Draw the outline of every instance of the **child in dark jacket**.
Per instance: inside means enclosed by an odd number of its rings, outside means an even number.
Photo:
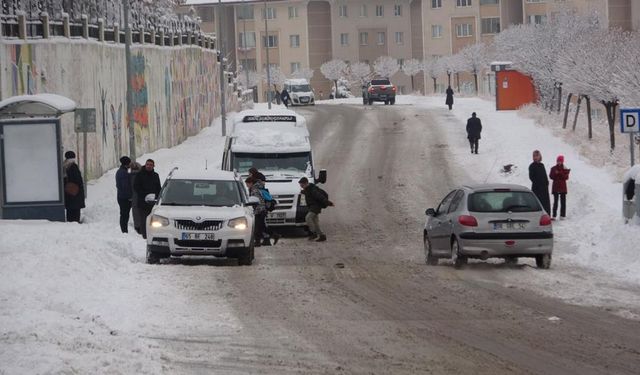
[[[560,217],[562,221],[566,216],[566,203],[567,185],[567,181],[569,178],[570,169],[566,168],[564,164],[564,156],[560,154],[557,158],[557,163],[550,171],[549,178],[553,181],[552,186],[552,192],[554,199],[552,211],[553,218],[555,219],[557,215],[558,201],[560,201]]]

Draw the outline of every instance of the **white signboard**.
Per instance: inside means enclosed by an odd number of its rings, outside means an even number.
[[[51,123],[3,125],[4,160],[6,192],[6,203],[59,201],[60,197],[59,184],[59,173],[56,130],[56,123]]]
[[[622,133],[640,133],[640,109],[621,109],[620,113],[621,129]]]

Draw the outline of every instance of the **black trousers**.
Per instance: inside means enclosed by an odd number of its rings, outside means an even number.
[[[142,222],[140,223],[141,227],[140,230],[142,235],[145,240],[147,236],[146,229],[146,220],[148,216],[151,212],[153,208],[153,205],[151,205],[144,203],[141,208],[140,206],[140,211]]]
[[[66,221],[69,222],[80,222],[80,216],[81,209],[66,209]]]
[[[553,217],[556,217],[557,215],[558,204],[558,200],[560,200],[560,216],[564,218],[566,215],[566,193],[553,193],[554,198],[553,207]]]
[[[254,237],[256,241],[256,243],[260,243],[263,238],[268,238],[266,223],[266,213],[262,213],[264,214],[256,214],[255,217],[255,228]]]
[[[469,141],[472,153],[473,152],[478,153],[479,138],[469,138]]]
[[[118,203],[120,210],[120,226],[122,233],[128,233],[128,224],[130,215],[131,205],[131,201],[128,199],[118,199]]]

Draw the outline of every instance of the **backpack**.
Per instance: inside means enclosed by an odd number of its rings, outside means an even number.
[[[268,190],[260,188],[259,190],[265,202],[265,207],[268,212],[274,211],[276,207],[277,203]]]
[[[325,197],[324,198],[323,200],[319,202],[321,208],[323,208],[323,209],[328,207],[328,204],[329,196],[327,192],[319,187],[316,186],[317,189],[321,196]]]

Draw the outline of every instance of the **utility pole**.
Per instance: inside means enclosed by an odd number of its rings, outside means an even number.
[[[248,48],[247,43],[246,29],[247,5],[243,5],[243,34],[244,60],[243,69],[245,70],[245,74],[246,84],[245,90],[249,89],[249,75],[247,59]],[[255,26],[254,29],[255,31]]]
[[[267,12],[267,4],[266,0],[264,0],[264,13],[265,33],[265,38],[266,60],[267,86],[267,91],[268,109],[271,109],[271,99],[272,101],[271,92],[271,79],[270,74],[269,51],[268,26],[267,17],[268,19]]]
[[[131,55],[131,31],[129,23],[129,0],[123,0],[123,6],[125,29],[125,55],[126,77],[126,95],[127,117],[129,137],[129,156],[132,160],[136,160],[136,155],[135,132],[133,114],[133,97],[132,78]],[[119,35],[114,37],[119,39]]]
[[[226,136],[226,106],[225,91],[227,85],[226,83],[224,58],[223,35],[223,27],[222,23],[223,19],[222,12],[223,10],[222,1],[218,0],[218,18],[217,16],[218,28],[217,38],[218,44],[218,51],[220,58],[220,84],[221,114],[222,136]]]

